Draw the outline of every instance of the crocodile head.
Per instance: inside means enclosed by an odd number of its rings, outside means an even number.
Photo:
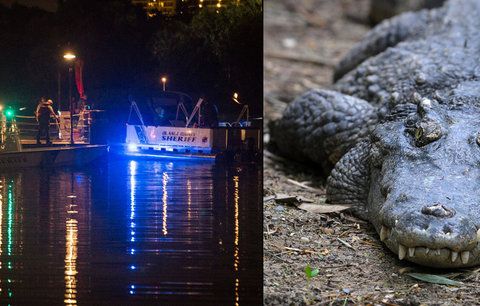
[[[398,254],[399,258],[427,266],[444,268],[480,265],[480,114],[479,109],[471,104],[462,106],[442,105],[424,98],[414,111],[400,120],[389,121],[378,125],[371,135],[371,143],[369,163],[370,173],[370,189],[367,202],[368,217],[374,225],[382,240],[390,250]]]

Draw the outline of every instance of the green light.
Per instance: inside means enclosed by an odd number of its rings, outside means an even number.
[[[8,256],[12,256],[13,246],[13,223],[14,217],[13,212],[14,202],[13,185],[13,181],[10,181],[7,187],[7,243],[7,254]],[[8,269],[12,269],[12,263],[13,262],[9,261],[7,267],[8,265]]]
[[[7,109],[5,112],[5,116],[9,119],[13,118],[14,116],[14,110],[10,109]]]

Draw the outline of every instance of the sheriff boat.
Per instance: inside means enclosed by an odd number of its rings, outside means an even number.
[[[244,105],[242,110],[236,121],[230,122],[223,122],[213,125],[206,123],[205,118],[209,117],[208,109],[214,106],[206,104],[204,98],[199,98],[195,105],[188,95],[178,92],[163,92],[155,96],[141,99],[130,97],[130,114],[126,126],[126,138],[123,153],[128,156],[162,158],[176,158],[196,160],[230,160],[243,161],[259,159],[261,150],[261,128],[253,127],[249,117],[248,106]]]

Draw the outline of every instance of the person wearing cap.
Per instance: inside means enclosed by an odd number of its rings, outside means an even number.
[[[37,144],[41,144],[40,138],[42,137],[42,134],[46,134],[46,143],[47,145],[51,144],[49,134],[49,130],[50,118],[52,114],[58,121],[58,117],[55,113],[52,107],[54,101],[50,100],[46,100],[43,96],[39,102],[36,109],[35,116],[39,125],[38,124],[37,140]]]

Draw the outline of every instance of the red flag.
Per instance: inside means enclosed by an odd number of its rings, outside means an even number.
[[[84,64],[82,60],[78,59],[75,63],[75,80],[78,93],[80,97],[80,99],[86,99],[83,83],[83,66]]]

